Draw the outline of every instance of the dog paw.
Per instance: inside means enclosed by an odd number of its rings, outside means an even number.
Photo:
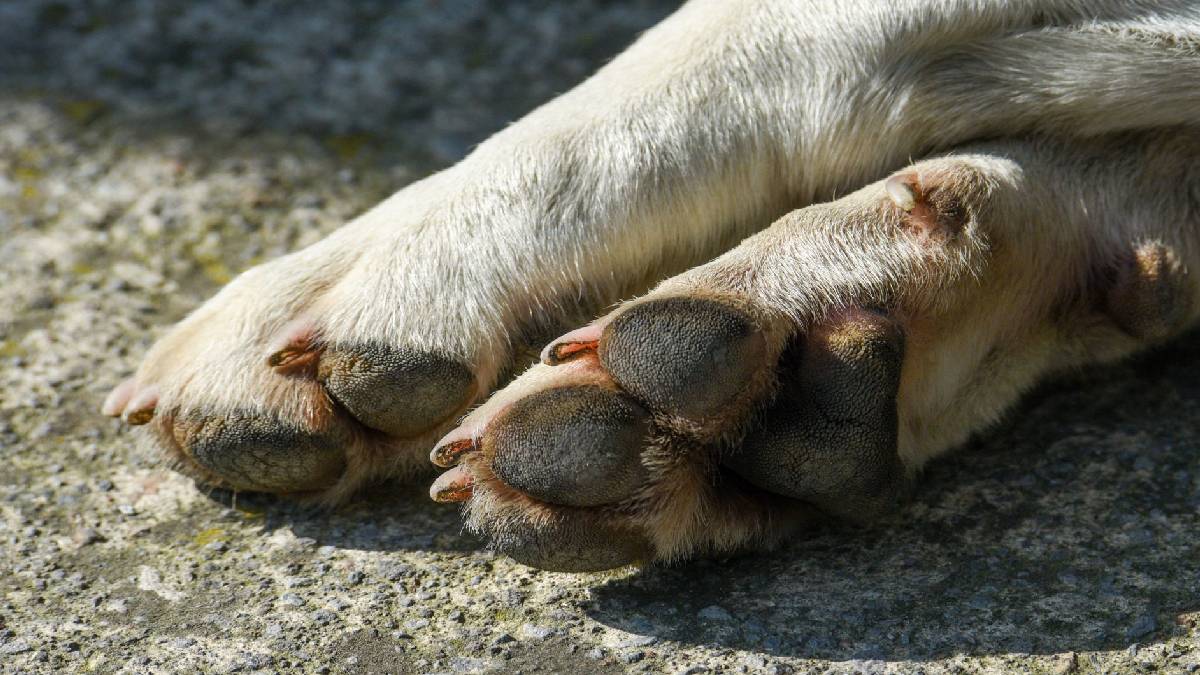
[[[546,348],[544,360],[473,413],[434,448],[432,461],[451,468],[430,489],[439,501],[467,501],[468,525],[488,538],[497,549],[529,565],[564,571],[595,570],[707,551],[719,551],[772,542],[796,524],[828,514],[857,520],[886,509],[895,498],[903,474],[896,451],[896,397],[903,346],[901,332],[886,316],[867,310],[847,310],[800,336],[783,340],[764,322],[732,301],[710,297],[670,297],[638,302],[591,327],[564,336]]]
[[[468,525],[515,559],[549,569],[584,570],[767,544],[821,515],[864,521],[890,508],[907,474],[898,449],[898,396],[905,353],[907,303],[876,282],[885,269],[870,269],[870,256],[908,276],[911,285],[936,289],[936,276],[956,276],[950,265],[969,260],[977,244],[966,234],[973,216],[948,181],[920,183],[915,176],[903,175],[879,185],[871,195],[802,210],[714,261],[669,280],[646,297],[630,302],[588,327],[564,335],[544,349],[542,362],[472,413],[433,450],[434,463],[452,467],[431,488],[434,499],[466,502]],[[951,247],[964,255],[946,256]]]
[[[358,284],[356,269],[369,263],[361,254],[343,270],[315,260],[306,252],[259,267],[243,275],[162,338],[149,352],[133,377],[115,388],[104,403],[102,412],[150,429],[157,444],[179,469],[211,485],[242,490],[339,496],[370,477],[418,466],[416,460],[445,427],[465,410],[480,390],[478,370],[469,353],[454,352],[397,334],[390,324],[394,310],[375,303],[359,307],[357,317],[347,318],[345,284]],[[386,276],[374,288],[393,282]]]
[[[465,503],[466,524],[503,552],[529,565],[558,570],[590,570],[772,544],[821,517],[867,522],[891,511],[919,466],[996,420],[1018,397],[1048,373],[1102,361],[1178,330],[1192,320],[1191,285],[1179,256],[1165,244],[1126,245],[1089,219],[1113,198],[1112,184],[1083,181],[1076,174],[1104,158],[1046,145],[1008,144],[982,152],[927,160],[837,201],[796,211],[712,262],[665,281],[650,294],[550,343],[538,364],[473,412],[433,450],[433,463],[450,468],[430,488],[435,500]]]

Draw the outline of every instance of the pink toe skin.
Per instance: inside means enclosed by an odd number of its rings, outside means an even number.
[[[597,347],[607,321],[599,321],[587,326],[573,330],[554,340],[541,351],[540,360],[547,365],[557,365],[586,352],[594,351]]]
[[[159,392],[156,386],[151,385],[142,389],[130,400],[123,413],[123,420],[132,425],[139,425],[146,424],[153,418],[159,397]]]
[[[466,468],[459,466],[447,471],[437,478],[430,488],[430,496],[434,501],[446,503],[451,502],[463,502],[471,498],[474,484],[473,478]]]
[[[101,413],[106,416],[117,417],[121,415],[126,407],[136,388],[136,384],[133,378],[127,378],[111,390],[103,402],[101,409]]]

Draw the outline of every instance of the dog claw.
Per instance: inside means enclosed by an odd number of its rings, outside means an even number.
[[[449,468],[455,466],[464,454],[478,450],[477,445],[471,437],[440,443],[431,452],[430,459],[433,464],[443,468]]]
[[[292,324],[282,332],[272,348],[267,359],[267,365],[286,373],[290,373],[310,368],[315,362],[320,350],[316,349],[316,336],[313,329],[305,323]]]
[[[469,500],[473,494],[473,477],[464,467],[456,467],[447,471],[437,478],[430,489],[430,496],[435,502],[446,503],[463,502]]]
[[[588,353],[595,353],[598,349],[603,326],[591,325],[570,332],[556,339],[543,350],[540,356],[541,361],[548,365],[558,365]]]
[[[143,425],[148,423],[153,419],[158,401],[159,396],[157,388],[152,386],[140,391],[130,400],[125,408],[122,416],[125,422],[131,425]]]
[[[549,365],[557,365],[563,363],[579,356],[585,353],[597,351],[599,341],[585,342],[561,343],[555,345],[548,351],[547,356],[543,361]]]
[[[312,352],[306,349],[299,349],[292,347],[287,347],[271,354],[268,358],[268,365],[275,368],[294,366],[298,360],[312,355]]]

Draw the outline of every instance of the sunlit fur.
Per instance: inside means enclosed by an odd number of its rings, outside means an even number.
[[[331,424],[319,386],[275,374],[266,365],[268,346],[290,321],[305,319],[330,343],[367,339],[439,351],[472,364],[482,397],[526,364],[514,361],[557,333],[666,278],[713,258],[793,209],[847,193],[919,158],[979,139],[1042,133],[1061,138],[1194,124],[1200,114],[1200,7],[1191,2],[1130,2],[1123,0],[925,0],[821,2],[798,0],[692,0],[586,81],[486,141],[457,165],[405,188],[320,243],[244,273],[154,346],[135,375],[139,386],[158,386],[160,414],[152,424],[163,438],[171,438],[170,418],[223,415],[234,409],[259,411],[296,426]],[[448,420],[427,435],[384,444],[360,442],[347,449],[350,469],[323,497],[329,502],[344,499],[369,478],[420,471],[432,441],[455,422]],[[947,418],[935,393],[920,415],[921,426],[940,429]],[[1070,246],[1083,245],[1089,230],[1059,235]],[[1050,358],[1030,348],[1015,358],[1038,362]],[[1026,242],[1036,248],[1049,235],[1035,231]],[[961,428],[950,425],[945,441],[962,438]],[[873,269],[876,261],[864,257],[855,269]],[[980,312],[997,300],[980,295]],[[1020,386],[996,382],[1006,392]]]

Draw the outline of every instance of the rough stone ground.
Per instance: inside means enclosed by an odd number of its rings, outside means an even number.
[[[386,193],[452,159],[499,125],[577,79],[670,8],[668,2],[405,2],[399,3],[107,2],[7,0],[0,6],[0,672],[473,672],[490,670],[536,672],[950,672],[1195,671],[1200,666],[1200,348],[1194,335],[1141,360],[1046,387],[1000,427],[929,471],[914,501],[892,523],[869,530],[820,533],[777,553],[602,575],[540,573],[483,552],[459,528],[456,510],[428,502],[424,486],[387,485],[333,514],[263,497],[204,492],[156,465],[126,430],[94,413],[106,389],[130,372],[152,339],[240,269],[314,240]]]

